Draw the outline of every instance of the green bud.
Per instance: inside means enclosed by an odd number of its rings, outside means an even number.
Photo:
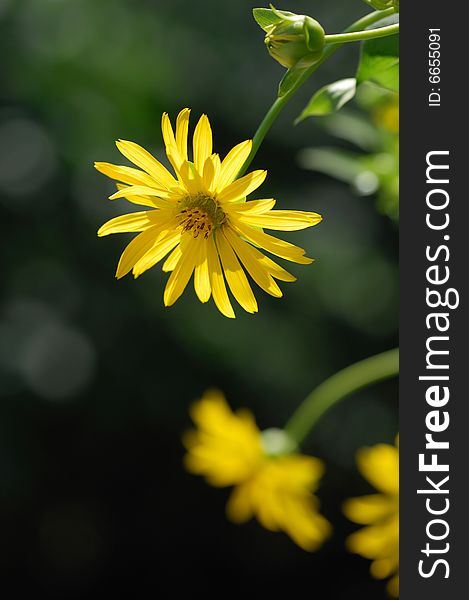
[[[325,44],[325,32],[319,23],[311,17],[273,9],[278,18],[278,22],[267,25],[263,28],[266,33],[265,43],[271,56],[284,67],[290,68],[297,64],[301,61],[301,66],[307,66],[316,62],[321,58]]]

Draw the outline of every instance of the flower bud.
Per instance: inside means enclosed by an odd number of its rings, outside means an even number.
[[[325,44],[325,32],[319,23],[311,17],[303,15],[297,15],[283,11],[275,11],[275,14],[282,18],[277,23],[268,25],[263,28],[266,32],[265,43],[271,56],[284,67],[290,68],[301,61],[302,66],[307,66],[316,62],[321,58]]]

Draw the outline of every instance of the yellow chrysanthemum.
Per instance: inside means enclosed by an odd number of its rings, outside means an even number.
[[[361,555],[373,561],[370,569],[372,574],[375,578],[382,579],[390,577],[387,588],[391,596],[398,597],[399,593],[399,451],[397,445],[379,444],[369,448],[362,448],[357,455],[357,464],[362,475],[381,493],[350,499],[344,504],[344,513],[351,521],[367,526],[352,534],[347,540],[347,546],[350,551]]]
[[[94,165],[99,171],[119,182],[118,191],[109,198],[125,198],[131,203],[146,206],[147,210],[135,212],[112,219],[103,225],[98,232],[99,236],[125,232],[139,232],[122,253],[115,277],[121,278],[131,271],[136,278],[170,254],[163,265],[163,271],[171,273],[164,292],[165,306],[173,305],[182,294],[193,274],[195,291],[201,302],[207,302],[212,294],[216,307],[229,318],[235,317],[226,288],[225,278],[234,297],[247,312],[257,313],[257,303],[245,272],[265,291],[275,297],[283,295],[275,280],[294,281],[295,277],[262,253],[258,248],[289,261],[305,264],[312,262],[303,249],[265,233],[263,229],[291,231],[307,228],[320,222],[321,217],[313,212],[272,210],[276,200],[268,199],[246,201],[246,197],[260,186],[266,178],[266,171],[258,170],[236,179],[238,173],[252,150],[251,139],[234,147],[222,161],[212,148],[212,132],[207,115],[202,115],[194,131],[192,161],[188,158],[188,134],[190,110],[186,108],[178,114],[175,134],[166,112],[162,118],[162,130],[167,156],[175,172],[176,178],[154,157],[136,143],[121,140],[117,142],[118,150],[139,169],[99,162]]]
[[[258,428],[252,414],[246,410],[232,412],[221,392],[209,391],[191,408],[191,415],[197,429],[187,432],[183,441],[188,452],[185,457],[185,466],[191,473],[204,476],[211,485],[220,487],[235,486],[227,505],[227,515],[233,522],[242,523],[254,517],[266,528],[272,531],[282,531],[288,534],[297,545],[308,551],[316,550],[329,534],[331,529],[330,523],[318,513],[319,503],[314,493],[324,470],[322,462],[316,458],[293,453],[273,455],[268,452],[266,441],[269,436],[264,436]]]

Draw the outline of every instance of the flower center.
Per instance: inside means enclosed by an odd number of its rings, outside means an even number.
[[[270,457],[288,454],[297,450],[297,443],[288,435],[286,431],[276,428],[269,428],[261,432],[261,444],[264,451]]]
[[[179,219],[184,231],[191,232],[195,239],[201,234],[207,239],[212,231],[218,228],[225,222],[226,218],[225,214],[214,199],[201,193],[184,198],[180,203],[180,210]]]

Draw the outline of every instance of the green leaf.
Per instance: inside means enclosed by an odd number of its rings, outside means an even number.
[[[380,28],[385,26],[394,24],[399,23],[400,19],[400,17],[399,13],[395,13],[386,17],[380,19],[380,20],[376,21],[366,29],[373,29]]]
[[[269,26],[277,24],[282,21],[282,17],[275,11],[271,9],[263,8],[254,8],[252,12],[255,20],[261,28],[265,31]]]
[[[298,156],[298,160],[299,164],[302,168],[323,173],[346,183],[353,183],[357,177],[362,172],[363,168],[360,161],[362,155],[356,153],[348,152],[331,148],[318,148],[310,149],[309,148],[301,151]]]
[[[278,90],[278,96],[279,98],[283,96],[289,92],[296,85],[303,75],[308,69],[310,65],[305,66],[301,64],[301,60],[297,65],[295,65],[288,70],[280,82]]]
[[[380,147],[381,141],[381,137],[380,133],[372,121],[371,123],[368,115],[365,116],[360,113],[343,111],[329,116],[322,123],[325,130],[332,135],[349,142],[366,151],[373,151]],[[380,88],[374,87],[377,91]]]
[[[360,83],[367,81],[389,90],[399,92],[399,34],[395,35],[366,41],[363,46],[360,62],[357,74],[357,82]]]
[[[356,78],[347,78],[332,83],[323,87],[314,94],[310,101],[295,122],[298,123],[309,117],[316,116],[322,116],[330,114],[339,110],[348,102],[353,98],[356,92]]]

